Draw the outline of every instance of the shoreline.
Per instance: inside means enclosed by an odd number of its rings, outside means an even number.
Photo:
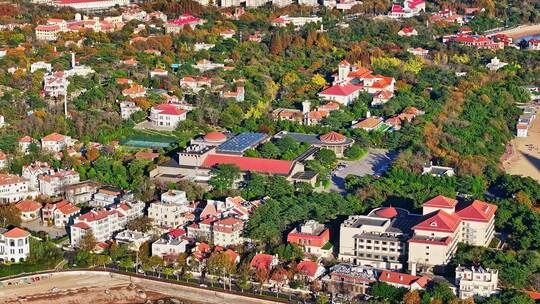
[[[506,35],[516,41],[524,37],[534,35],[540,34],[540,24],[534,24],[530,25],[523,25],[513,28],[496,32],[494,33],[489,34],[488,36],[493,36],[497,34],[502,34]]]

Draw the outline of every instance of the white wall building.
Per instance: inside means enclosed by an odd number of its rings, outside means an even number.
[[[55,132],[50,134],[46,136],[41,139],[41,143],[42,149],[51,152],[59,152],[66,148],[70,147],[72,145],[72,141],[71,137],[60,134]]]
[[[458,266],[455,271],[455,285],[458,286],[458,295],[460,299],[473,298],[486,298],[498,293],[499,291],[497,287],[498,283],[498,270],[494,269],[485,269],[480,266],[476,268],[474,267],[469,268]]]
[[[174,130],[178,126],[180,122],[185,120],[187,116],[187,110],[182,109],[178,106],[171,104],[161,104],[151,108],[150,113],[150,120],[153,126],[159,128],[170,130]]]
[[[0,203],[13,203],[21,200],[27,198],[34,198],[38,195],[37,191],[30,191],[28,187],[28,181],[20,176],[11,174],[0,174]]]
[[[10,230],[4,229],[5,228],[0,229],[0,262],[21,262],[27,259],[30,253],[30,243],[29,239],[31,234],[27,231],[17,227]]]
[[[169,256],[177,256],[182,253],[186,252],[186,246],[190,243],[184,238],[185,234],[185,231],[180,229],[173,229],[165,235],[158,240],[152,243],[151,251],[153,256],[158,256],[162,257]]]
[[[28,180],[29,189],[35,190],[39,190],[39,182],[38,178],[42,175],[52,173],[53,169],[45,162],[37,161],[28,165],[24,165],[22,169],[22,173],[21,175],[24,179]]]
[[[123,229],[124,229],[128,221],[142,216],[145,205],[143,202],[126,202],[116,205],[109,209],[94,209],[89,212],[79,216],[74,220],[74,224],[70,226],[71,240],[71,246],[76,247],[85,234],[91,232],[98,242],[104,242],[110,239],[114,233]]]
[[[185,220],[183,214],[189,211],[188,207],[189,205],[185,192],[177,190],[169,190],[169,191],[161,195],[161,201],[151,203],[148,209],[148,217],[153,220],[154,225],[167,228],[175,228],[184,224]]]
[[[79,173],[73,170],[59,170],[57,171],[42,175],[38,177],[39,183],[39,190],[41,194],[49,196],[57,196],[63,194],[65,191],[65,187],[69,185],[75,184],[80,182],[80,177]]]

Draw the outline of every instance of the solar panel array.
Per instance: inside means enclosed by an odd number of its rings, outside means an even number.
[[[245,151],[257,145],[261,142],[268,138],[268,134],[262,133],[246,132],[238,135],[230,139],[217,147],[217,152],[222,153],[242,154]]]

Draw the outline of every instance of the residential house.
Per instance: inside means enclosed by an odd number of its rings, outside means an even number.
[[[0,150],[0,170],[4,169],[7,165],[7,156],[4,152]]]
[[[28,180],[28,185],[29,189],[38,190],[39,188],[39,177],[43,175],[49,174],[53,172],[53,169],[49,165],[49,164],[45,162],[36,161],[28,165],[23,165],[22,169],[22,173],[21,175],[24,179]]]
[[[397,4],[393,4],[389,13],[388,12],[388,17],[397,19],[404,18],[410,18],[419,15],[426,10],[426,2],[423,0],[405,0],[402,5]]]
[[[67,200],[75,204],[79,204],[86,203],[91,201],[94,194],[98,190],[99,184],[90,180],[87,180],[82,182],[72,184],[64,186],[64,194]]]
[[[210,78],[204,77],[196,77],[184,76],[180,81],[180,85],[182,88],[186,88],[190,90],[195,93],[197,93],[202,90],[206,88],[208,88],[207,89],[211,87],[211,82]]]
[[[172,33],[173,34],[178,33],[184,29],[184,27],[188,26],[193,29],[198,25],[202,25],[204,21],[201,19],[193,16],[188,13],[184,13],[184,14],[177,18],[172,20],[167,21],[165,24],[165,33],[168,34]]]
[[[42,206],[41,204],[29,199],[24,199],[15,204],[15,205],[20,212],[20,216],[22,221],[25,222],[32,221],[36,219],[40,218],[40,213]]]
[[[398,33],[399,36],[404,36],[408,37],[413,36],[417,36],[418,34],[417,30],[412,27],[403,27]]]
[[[46,136],[41,139],[41,146],[43,150],[51,152],[60,152],[64,149],[68,148],[72,145],[72,141],[71,137],[60,134],[55,132],[50,134]]]
[[[287,234],[287,242],[290,243],[299,245],[303,247],[306,254],[321,257],[319,256],[328,257],[332,255],[332,245],[330,242],[330,230],[323,225],[315,221],[311,220],[300,225]]]
[[[25,154],[29,154],[30,152],[30,146],[34,143],[35,145],[36,141],[34,139],[29,136],[25,136],[23,137],[18,139],[18,143],[19,151],[20,151]]]
[[[15,227],[14,229],[8,230],[4,228],[0,228],[0,262],[11,262],[13,263],[18,262],[22,262],[26,260],[30,254],[30,243],[29,239],[31,235],[28,231]]]
[[[129,249],[137,252],[143,243],[148,242],[152,240],[152,235],[149,233],[145,233],[137,231],[127,229],[122,231],[121,231],[114,237],[115,241],[119,244],[127,244]]]
[[[79,214],[81,209],[70,202],[66,200],[62,200],[54,203],[47,203],[42,209],[42,220],[44,224],[54,225],[54,226],[63,228],[72,222],[75,217]]]
[[[151,108],[149,118],[151,122],[153,127],[162,128],[169,130],[174,130],[178,126],[180,122],[185,120],[187,116],[187,111],[174,104],[160,104]]]
[[[131,98],[144,97],[146,94],[146,89],[140,85],[136,84],[135,84],[130,87],[123,90],[122,89],[122,94]]]
[[[316,262],[308,260],[303,260],[296,266],[297,276],[299,276],[303,277],[307,279],[307,281],[312,282],[319,278],[325,273],[325,269],[323,266]]]
[[[135,102],[131,101],[124,101],[120,102],[120,110],[122,119],[126,120],[130,118],[133,114],[142,110]]]
[[[352,126],[350,127],[353,129],[362,129],[367,131],[370,132],[374,130],[383,129],[384,125],[384,123],[383,119],[379,117],[373,116],[374,117],[369,117],[358,122],[353,122]]]
[[[182,253],[186,253],[186,248],[189,242],[186,238],[186,231],[181,229],[173,229],[156,241],[152,243],[151,248],[152,256],[158,256],[163,258],[172,256],[176,257]]]
[[[251,268],[256,269],[264,269],[268,271],[271,271],[274,267],[278,265],[279,261],[277,257],[269,254],[267,254],[260,253],[255,255],[252,259],[250,263]]]

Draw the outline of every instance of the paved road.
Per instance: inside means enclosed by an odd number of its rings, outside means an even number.
[[[335,171],[332,177],[332,183],[328,190],[330,191],[345,192],[345,177],[349,175],[354,175],[362,177],[369,175],[381,175],[388,170],[389,166],[398,155],[398,151],[390,151],[383,149],[369,149],[368,155],[361,159],[356,161],[342,161],[347,166],[340,170]]]

